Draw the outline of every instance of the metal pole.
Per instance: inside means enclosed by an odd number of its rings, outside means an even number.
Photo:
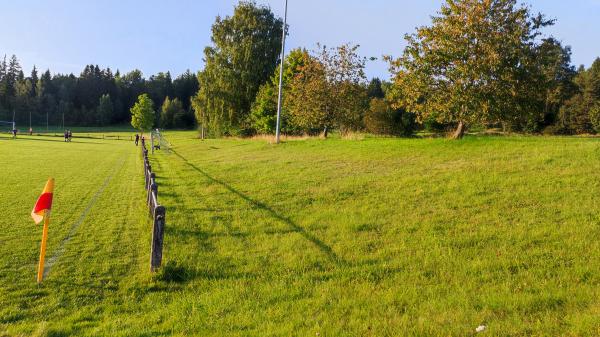
[[[282,103],[283,83],[283,79],[285,56],[285,47],[287,28],[287,20],[288,0],[285,0],[285,10],[283,30],[282,45],[280,67],[279,85],[278,102],[277,112],[276,131],[276,143],[279,144],[280,142],[280,136],[281,114]]]

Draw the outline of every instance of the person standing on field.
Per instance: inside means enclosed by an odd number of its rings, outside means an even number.
[[[68,130],[68,141],[71,142],[72,138],[72,131],[70,130]]]
[[[66,129],[64,132],[64,142],[67,142],[68,140],[68,132]]]
[[[139,134],[136,134],[135,137],[135,146],[138,146],[139,140],[140,136],[139,138]]]

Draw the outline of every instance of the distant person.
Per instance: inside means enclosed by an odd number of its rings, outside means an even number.
[[[32,136],[33,130],[30,126],[29,131],[29,135]]]
[[[64,142],[68,142],[68,132],[66,129],[64,132]]]
[[[138,146],[139,140],[140,138],[139,134],[136,134],[135,137],[135,146]]]
[[[12,131],[13,139],[15,139],[17,135],[17,129],[13,127]]]
[[[72,131],[70,130],[68,130],[68,141],[71,142],[72,138],[73,134],[72,136]]]

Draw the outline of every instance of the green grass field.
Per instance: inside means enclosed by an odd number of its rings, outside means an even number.
[[[258,140],[198,140],[193,132],[168,133],[173,150],[151,157],[159,182],[159,198],[168,211],[165,238],[165,268],[155,277],[149,273],[150,223],[145,214],[142,168],[138,150],[130,142],[76,139],[69,145],[46,137],[11,140],[0,138],[0,170],[3,174],[0,206],[0,336],[474,336],[476,326],[487,325],[487,336],[600,336],[600,139],[523,137],[470,137],[462,141],[426,139],[301,140],[274,146]],[[42,227],[34,224],[28,215],[48,176],[56,177],[55,203],[48,247],[49,269],[43,286],[34,283]]]

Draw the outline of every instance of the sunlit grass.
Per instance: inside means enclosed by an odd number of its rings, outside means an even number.
[[[471,137],[459,142],[440,139],[393,139],[362,137],[355,139],[301,139],[274,146],[263,140],[199,140],[194,132],[166,133],[173,146],[171,154],[161,153],[151,158],[159,180],[159,198],[166,207],[165,268],[156,276],[148,274],[149,226],[139,201],[143,194],[139,157],[131,143],[102,141],[67,144],[29,141],[0,141],[0,171],[7,172],[0,200],[2,206],[0,228],[0,267],[0,335],[115,335],[119,336],[204,335],[393,336],[462,336],[474,334],[477,327],[484,324],[488,335],[600,335],[600,261],[600,219],[598,203],[600,188],[600,141],[596,139],[527,137]],[[34,285],[40,231],[27,217],[49,171],[57,177],[57,200],[49,253],[59,245],[107,176],[114,175],[92,210],[64,247],[64,253],[54,264],[43,287]],[[40,154],[52,159],[43,168]]]

